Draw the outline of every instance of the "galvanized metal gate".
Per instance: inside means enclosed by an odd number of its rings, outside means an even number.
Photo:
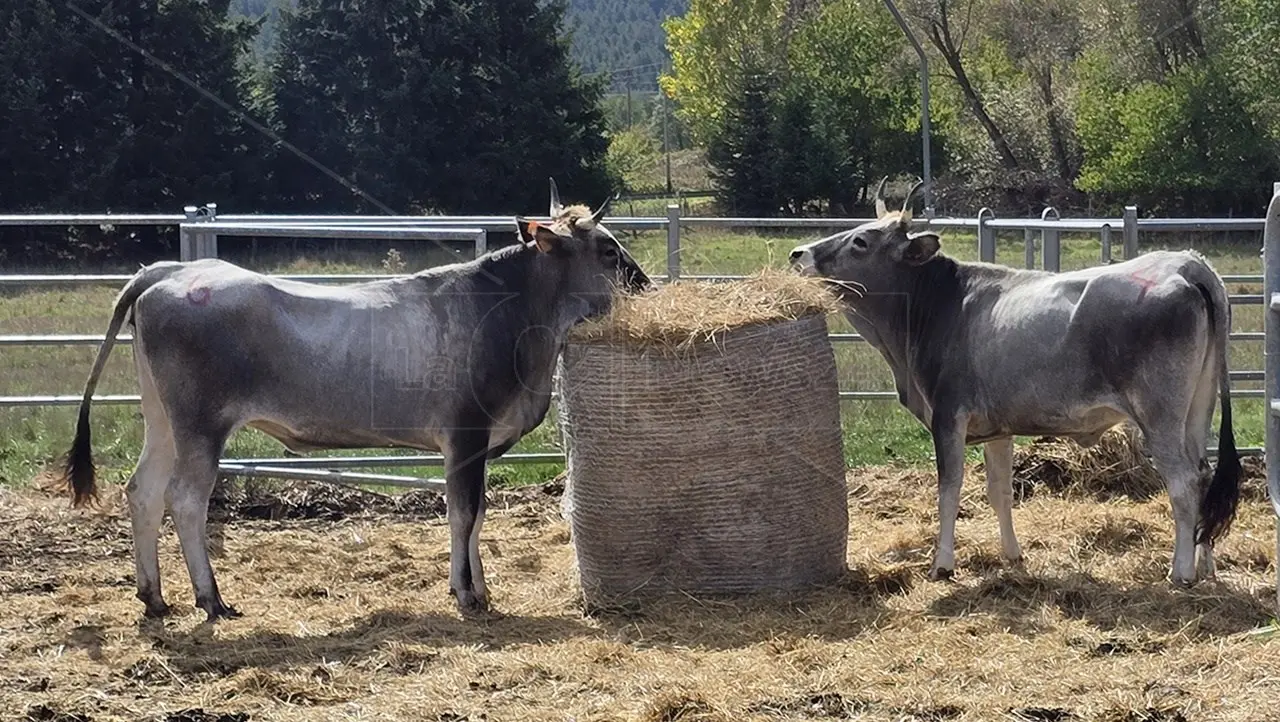
[[[1264,297],[1268,306],[1264,316],[1264,385],[1268,400],[1266,429],[1264,447],[1268,492],[1277,519],[1276,538],[1276,610],[1280,615],[1280,463],[1273,463],[1280,451],[1280,387],[1276,386],[1280,378],[1280,309],[1280,184],[1276,182],[1264,221],[1263,249],[1264,261]]]

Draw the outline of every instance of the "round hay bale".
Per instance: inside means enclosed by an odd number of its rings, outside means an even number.
[[[623,600],[672,592],[729,593],[790,589],[833,581],[846,570],[848,516],[836,367],[823,312],[830,309],[823,295],[790,305],[791,294],[814,291],[791,276],[764,275],[732,286],[676,284],[619,305],[612,317],[572,335],[561,357],[559,414],[567,460],[564,512],[569,521],[583,595],[589,605],[609,605]],[[765,299],[764,310],[742,311],[751,305],[730,302],[738,297]]]

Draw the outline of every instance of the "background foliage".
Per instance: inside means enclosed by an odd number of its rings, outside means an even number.
[[[919,80],[916,55],[881,0],[144,0],[136,2],[30,0],[0,7],[0,101],[8,122],[0,143],[0,209],[6,212],[174,212],[182,205],[213,200],[238,212],[540,212],[549,175],[575,198],[595,199],[613,191],[659,194],[715,189],[715,212],[758,215],[866,212],[868,190],[884,175],[906,178],[921,173]],[[985,205],[1002,214],[1036,214],[1048,203],[1065,212],[1116,213],[1124,203],[1158,214],[1258,214],[1280,169],[1280,110],[1272,79],[1280,69],[1280,0],[897,0],[930,59],[936,204],[940,213],[970,213]],[[81,229],[6,229],[0,237],[0,263],[142,258],[173,251],[169,230]]]

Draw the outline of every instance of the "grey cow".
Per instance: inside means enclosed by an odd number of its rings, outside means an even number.
[[[1116,423],[1131,419],[1143,431],[1153,462],[1165,479],[1171,499],[1175,529],[1171,579],[1185,587],[1214,574],[1212,546],[1228,530],[1236,512],[1241,468],[1232,429],[1227,352],[1230,312],[1225,284],[1203,257],[1194,252],[1152,252],[1126,262],[1057,274],[956,260],[939,251],[940,239],[933,231],[910,232],[910,201],[921,184],[914,185],[900,211],[887,212],[882,198],[883,180],[876,192],[877,220],[793,249],[789,259],[800,272],[830,279],[843,297],[849,322],[878,350],[892,369],[899,401],[932,432],[939,486],[940,532],[929,577],[947,579],[954,571],[954,538],[966,445],[984,444],[989,501],[997,513],[1005,559],[1019,563],[1022,553],[1011,522],[1013,435],[1059,435],[1089,447]],[[1205,452],[1218,390],[1223,395],[1218,463],[1210,478]]]
[[[265,432],[295,451],[348,448],[399,447],[443,452],[445,462],[447,512],[450,529],[450,589],[462,614],[487,611],[488,599],[478,541],[485,510],[485,463],[502,455],[542,421],[549,407],[556,358],[572,325],[609,310],[614,289],[640,290],[652,285],[648,277],[601,221],[610,202],[592,214],[585,206],[563,207],[551,180],[550,224],[516,218],[522,242],[473,260],[426,270],[404,277],[332,288],[268,277],[219,260],[156,263],[140,270],[119,294],[106,335],[87,382],[63,477],[79,506],[96,495],[89,422],[91,396],[120,327],[130,311],[145,430],[143,451],[126,488],[134,536],[137,592],[148,617],[166,615],[157,557],[157,535],[168,501],[198,605],[210,619],[241,616],[220,595],[206,549],[206,513],[222,448],[233,431],[246,426]]]

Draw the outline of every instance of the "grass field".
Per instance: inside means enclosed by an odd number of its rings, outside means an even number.
[[[103,333],[116,288],[99,286],[0,291],[0,334]],[[846,459],[851,466],[884,463],[925,463],[931,459],[932,446],[926,431],[894,401],[847,401],[843,403]],[[683,274],[748,273],[763,266],[783,266],[787,253],[798,241],[815,238],[828,231],[768,233],[684,229],[681,260]],[[0,484],[22,484],[68,447],[74,427],[74,408],[0,408]],[[79,393],[97,348],[90,346],[52,347],[0,348],[0,395]],[[95,449],[102,459],[104,479],[120,481],[130,473],[142,440],[142,423],[136,406],[101,406],[94,409]],[[299,273],[383,272],[384,248],[360,254],[288,257],[287,248],[257,254],[251,264],[247,246],[224,238],[220,245],[225,256],[264,271]],[[1141,249],[1194,246],[1206,253],[1222,274],[1261,274],[1259,234],[1237,234],[1236,238],[1148,236]],[[835,346],[843,390],[892,391],[892,378],[880,356],[862,342]],[[136,394],[129,346],[116,346],[98,389],[98,394]],[[653,275],[663,274],[667,265],[665,233],[628,233],[626,239],[644,267]],[[1235,399],[1238,444],[1261,445],[1263,429],[1260,399]],[[284,451],[279,444],[255,431],[241,431],[229,442],[226,457],[279,457]],[[493,468],[494,483],[526,483],[550,478],[560,471],[559,465],[496,464]],[[1097,264],[1100,254],[1097,239],[1064,235],[1062,267],[1068,269]],[[545,423],[517,446],[516,452],[559,451],[554,409]],[[1231,362],[1236,370],[1261,369],[1262,343],[1234,341]],[[410,270],[447,261],[460,255],[408,248],[402,243],[399,249]],[[1262,331],[1260,306],[1234,306],[1233,328],[1237,331]],[[974,237],[944,232],[944,250],[963,259],[976,257]],[[997,260],[1014,266],[1024,263],[1021,233],[1001,239]],[[1232,293],[1261,293],[1258,284],[1232,284]],[[123,272],[122,268],[90,269],[45,269],[49,272]],[[828,322],[832,331],[852,331],[843,318],[833,316]],[[395,473],[439,476],[439,469],[407,469]],[[1260,384],[1240,382],[1237,388],[1259,388]],[[981,458],[979,449],[971,449],[971,459]],[[362,452],[333,452],[354,456]]]

